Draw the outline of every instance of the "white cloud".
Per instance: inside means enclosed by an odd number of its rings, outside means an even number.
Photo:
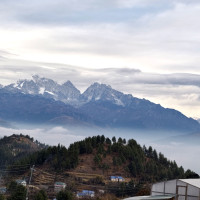
[[[17,2],[9,1],[1,4],[3,10],[8,17],[4,17],[0,31],[1,36],[0,41],[1,47],[16,54],[22,59],[37,61],[61,63],[92,68],[121,67],[125,66],[139,68],[144,71],[175,72],[185,71],[186,72],[200,72],[198,64],[200,60],[199,56],[200,30],[199,24],[200,12],[200,4],[196,1],[161,1],[149,1],[145,0],[139,1],[134,0],[120,1],[96,1],[88,0],[83,3],[76,1],[42,1],[44,2],[35,1],[31,3],[23,0]]]
[[[72,131],[70,131],[61,127],[55,127],[51,129],[44,128],[30,129],[20,129],[20,130],[9,128],[11,129],[7,128],[0,127],[0,137],[7,136],[9,136],[13,134],[18,134],[22,133],[24,135],[28,135],[32,137],[40,142],[44,143],[48,145],[56,145],[61,144],[67,147],[72,143],[76,142],[74,141],[79,141],[84,139],[87,136],[79,135],[77,134]]]

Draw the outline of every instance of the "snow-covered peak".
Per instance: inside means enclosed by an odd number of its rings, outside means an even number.
[[[41,95],[47,98],[52,98],[56,100],[63,101],[64,103],[68,103],[72,104],[77,102],[79,98],[80,94],[80,91],[69,81],[68,81],[62,85],[59,84],[51,79],[46,78],[38,76],[39,75],[34,75],[31,80],[21,80],[17,81],[17,83],[7,86],[7,89],[11,91],[18,91],[22,92],[26,94],[39,95]]]
[[[99,82],[95,82],[88,88],[99,89],[109,89],[107,88],[112,89],[110,85],[103,84],[97,83]]]
[[[117,105],[124,106],[129,105],[132,99],[132,95],[126,95],[114,89],[112,89],[110,85],[102,84],[101,84],[97,82],[93,83],[90,87],[88,87],[86,91],[82,94],[80,92],[70,81],[66,81],[65,83],[61,85],[51,79],[37,76],[39,75],[34,75],[31,80],[27,80],[27,79],[16,81],[18,82],[5,87],[10,91],[17,92],[21,92],[25,94],[37,95],[41,95],[47,98],[52,98],[63,102],[69,104],[76,106],[80,106],[91,101],[96,101],[100,102],[103,101],[107,101]]]
[[[127,97],[130,98],[128,95],[124,95],[124,94],[118,91],[111,88],[111,86],[104,84],[100,84],[96,82],[90,86],[82,95],[82,97],[86,102],[93,101],[108,101],[118,105],[124,106],[127,104],[126,101]]]
[[[67,80],[69,81],[65,82],[62,86],[65,88],[68,88],[77,92],[80,94],[80,91],[73,85],[71,81]]]
[[[35,83],[39,81],[38,80],[41,78],[37,75],[33,75],[32,78]]]
[[[58,84],[51,79],[46,78],[42,77],[42,78],[37,75],[33,75],[35,76],[32,76],[32,78],[36,85],[40,86],[38,87],[43,87],[47,90],[52,90],[56,88]]]
[[[64,86],[75,87],[72,83],[72,82],[68,80],[68,81],[63,84]]]

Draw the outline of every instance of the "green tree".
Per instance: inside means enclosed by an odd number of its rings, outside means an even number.
[[[56,199],[59,200],[73,200],[73,196],[71,192],[66,190],[67,191],[61,191],[56,195]]]
[[[36,200],[47,200],[48,198],[46,192],[43,190],[41,190],[36,194],[35,199]]]
[[[96,164],[100,164],[100,163],[102,160],[101,156],[98,154],[96,154],[94,158],[95,165]]]
[[[113,158],[113,165],[116,166],[117,164],[117,160],[115,156]]]
[[[188,179],[189,178],[199,178],[199,175],[196,173],[188,169],[185,173],[185,177]]]
[[[123,142],[122,138],[120,136],[118,139],[118,143],[122,144]]]
[[[123,144],[126,144],[126,139],[124,137],[123,142]]]
[[[8,199],[9,200],[26,200],[26,188],[24,186],[20,185],[18,185],[16,189],[11,195]]]
[[[5,196],[2,194],[0,194],[0,200],[5,200]]]
[[[102,135],[100,140],[101,140],[102,145],[105,141],[105,137],[106,136]]]
[[[114,137],[116,136],[112,137],[112,142],[115,143],[116,143],[116,137]]]
[[[8,192],[11,194],[15,192],[17,188],[17,186],[18,186],[16,181],[14,181],[10,182],[10,184],[8,186]]]
[[[106,144],[111,144],[111,140],[108,138],[106,138]]]
[[[153,153],[153,159],[156,161],[158,161],[158,155],[156,150],[154,148]]]
[[[133,162],[131,162],[128,167],[130,172],[133,176],[136,176],[137,172],[135,163]]]

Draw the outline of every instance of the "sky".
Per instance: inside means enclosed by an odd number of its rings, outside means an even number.
[[[36,0],[32,1],[24,0],[0,0],[0,84],[7,85],[20,79],[29,78],[34,74],[51,78],[61,83],[71,80],[77,88],[83,92],[93,81],[111,85],[113,88],[140,98],[146,98],[165,107],[177,109],[189,117],[200,118],[200,39],[200,0],[84,0],[80,1],[76,0]]]

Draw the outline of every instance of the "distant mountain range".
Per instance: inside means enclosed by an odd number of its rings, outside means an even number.
[[[140,99],[113,89],[109,86],[104,84],[95,83],[88,87],[85,92],[81,93],[70,81],[68,81],[61,85],[50,79],[40,77],[36,75],[30,80],[20,80],[16,83],[11,84],[0,88],[0,119],[10,122],[30,123],[71,125],[108,127],[138,129],[146,129],[157,130],[162,129],[166,130],[193,131],[200,130],[200,125],[196,120],[187,117],[178,111],[171,109],[167,109],[158,104],[155,104],[145,99]]]

